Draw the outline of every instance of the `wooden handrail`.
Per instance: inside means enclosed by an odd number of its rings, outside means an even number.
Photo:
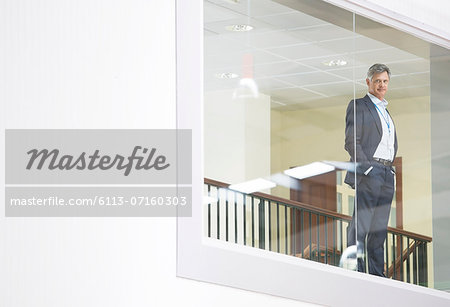
[[[253,193],[247,194],[254,196],[266,199],[274,202],[278,202],[286,204],[300,209],[304,209],[315,212],[328,215],[340,219],[351,221],[351,217],[347,215],[342,214],[322,208],[318,208],[312,205],[307,204],[283,198],[260,192],[255,192],[257,193]],[[218,181],[205,178],[203,183],[217,186],[223,188],[229,188],[229,184],[223,183]]]
[[[247,194],[249,195],[266,199],[275,202],[283,203],[296,208],[311,211],[315,211],[313,212],[326,215],[347,221],[351,221],[352,217],[347,215],[341,214],[336,212],[321,208],[316,207],[312,205],[286,199],[268,194],[259,192]],[[390,232],[399,235],[403,235],[414,239],[429,242],[433,241],[431,237],[396,228],[388,227],[388,232]],[[225,183],[208,178],[204,178],[204,183],[222,188],[229,188],[230,184]]]

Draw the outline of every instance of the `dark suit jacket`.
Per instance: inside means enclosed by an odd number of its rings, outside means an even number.
[[[356,108],[356,123],[354,121],[354,104],[353,100],[349,103],[346,114],[345,145],[345,149],[350,155],[350,161],[352,162],[356,161],[358,165],[356,168],[357,177],[359,182],[363,172],[368,169],[373,162],[373,156],[382,138],[382,128],[381,121],[374,104],[367,94],[365,97],[357,99],[355,104]],[[355,184],[354,172],[347,172],[345,182],[354,188]],[[395,132],[394,155],[394,159],[396,155],[398,147],[396,134]],[[354,127],[356,125],[356,143],[354,137]]]

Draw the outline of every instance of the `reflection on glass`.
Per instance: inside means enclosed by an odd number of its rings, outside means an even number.
[[[430,81],[430,58],[428,44],[358,16],[353,26],[351,13],[346,21],[329,18],[334,24],[272,1],[232,1],[213,0],[204,2],[205,13],[204,36],[204,116],[205,182],[204,229],[207,237],[272,251],[339,267],[344,254],[361,256],[366,265],[376,253],[376,275],[434,288],[434,272],[446,261],[436,260],[433,234],[432,199],[431,160]],[[344,149],[346,108],[351,100],[364,97],[372,90],[375,97],[382,91],[388,104],[388,114],[381,104],[377,110],[373,102],[369,115],[378,120],[379,128],[386,127],[388,136],[384,143],[389,144],[387,156],[377,151],[380,140],[369,141],[372,152],[363,157],[354,136],[349,137],[350,152],[356,152],[358,166],[362,176],[373,178],[383,170],[389,179],[389,188],[380,225],[374,225],[378,247],[371,253],[366,251],[366,235],[356,249],[357,240],[348,240],[349,231],[359,229],[350,225],[353,213],[357,214],[355,226],[364,214],[360,212],[365,195],[361,183],[354,191],[343,179],[352,176],[355,166],[348,167],[349,153]],[[326,171],[304,176],[292,175],[297,170],[326,161],[342,161]],[[375,63],[383,63],[389,67],[392,76],[383,79],[376,78],[367,84],[367,70]],[[277,186],[246,190],[233,189],[229,186],[252,181],[261,177]],[[230,31],[233,25],[251,25],[248,31]],[[355,246],[355,252],[346,251],[347,246]],[[356,134],[368,128],[356,127]],[[351,112],[359,121],[362,115]],[[373,158],[388,160],[393,163],[377,161]],[[365,200],[370,206],[377,201]],[[396,153],[395,134],[399,145]],[[341,267],[354,268],[348,263]]]
[[[252,54],[245,54],[243,61],[242,73],[242,77],[239,81],[239,84],[233,93],[233,99],[259,98],[259,91],[258,86],[256,82],[253,77],[253,58]]]

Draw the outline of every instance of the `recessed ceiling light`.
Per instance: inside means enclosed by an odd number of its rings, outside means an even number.
[[[221,79],[233,79],[239,77],[239,75],[235,73],[219,73],[215,74],[215,77]]]
[[[249,31],[253,29],[253,26],[245,24],[236,24],[234,25],[230,25],[225,27],[226,30],[231,31],[238,32],[242,32]]]
[[[298,179],[302,179],[315,176],[318,175],[332,171],[336,168],[335,167],[331,165],[321,162],[313,162],[313,163],[302,166],[297,167],[287,170],[284,171],[284,174]]]
[[[338,60],[334,60],[328,61],[323,62],[324,65],[327,66],[332,67],[339,66],[343,66],[347,65],[347,61],[339,59]]]

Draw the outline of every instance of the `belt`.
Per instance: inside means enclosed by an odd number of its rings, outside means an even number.
[[[379,158],[373,158],[373,160],[384,165],[385,166],[392,166],[393,162],[392,161]]]

